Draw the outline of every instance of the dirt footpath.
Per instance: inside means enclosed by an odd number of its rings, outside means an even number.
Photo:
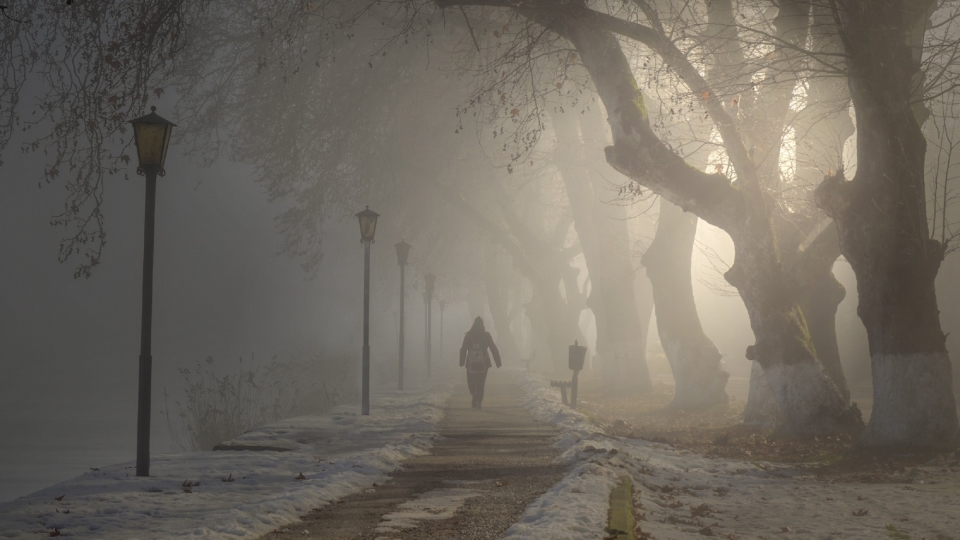
[[[534,422],[521,406],[522,392],[513,380],[517,372],[492,369],[489,374],[482,410],[472,410],[464,376],[448,406],[440,430],[440,437],[430,454],[406,461],[402,470],[395,472],[384,486],[375,485],[363,492],[309,513],[298,522],[262,537],[266,540],[320,538],[328,540],[351,539],[500,539],[507,528],[518,520],[526,506],[564,476],[564,468],[551,464],[559,451],[550,445],[557,432],[550,426]]]

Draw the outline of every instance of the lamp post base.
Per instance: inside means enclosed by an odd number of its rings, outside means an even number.
[[[139,384],[138,407],[136,477],[149,477],[150,451],[151,391],[152,355],[139,356]]]

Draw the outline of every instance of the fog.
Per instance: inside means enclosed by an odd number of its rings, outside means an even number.
[[[396,28],[357,23],[358,37],[314,50],[317,72],[308,77],[280,62],[278,49],[244,51],[241,59],[267,58],[259,68],[239,60],[242,82],[211,81],[228,60],[194,52],[157,77],[171,86],[146,100],[130,99],[129,112],[156,104],[158,113],[178,124],[157,193],[153,320],[152,453],[182,452],[173,437],[183,421],[165,416],[188,391],[182,370],[205,369],[211,357],[219,373],[239,373],[277,361],[349,366],[341,400],[355,404],[359,384],[363,320],[363,248],[355,213],[367,206],[380,214],[372,251],[371,350],[373,392],[396,385],[400,274],[393,245],[403,239],[412,245],[406,283],[406,378],[425,379],[424,274],[437,275],[435,299],[446,301],[441,337],[439,304],[433,304],[433,376],[454,375],[462,336],[476,316],[482,316],[510,366],[535,357],[531,367],[545,376],[567,376],[561,350],[581,338],[589,348],[585,381],[608,384],[615,367],[629,381],[645,362],[655,383],[673,392],[674,376],[661,335],[643,257],[655,238],[664,192],[608,164],[604,151],[619,134],[578,56],[551,42],[542,42],[543,56],[518,74],[506,70],[524,62],[499,56],[459,21],[441,26],[437,15],[427,36],[415,33],[402,48],[387,39]],[[49,174],[56,143],[33,152],[19,151],[57,120],[56,114],[26,133],[15,132],[2,149],[0,231],[0,501],[15,498],[105,464],[134,460],[145,190],[128,132],[109,131],[103,154],[129,152],[134,161],[105,176],[101,207],[107,239],[89,277],[75,277],[82,256],[58,261],[58,247],[76,228],[50,224],[72,199],[68,181]],[[748,399],[752,364],[746,350],[757,342],[745,302],[723,275],[735,261],[734,240],[707,216],[699,221],[690,264],[693,298],[704,334],[721,354],[728,396],[743,403]],[[624,45],[636,78],[648,93],[651,129],[695,171],[739,178],[716,130],[700,118],[706,110],[671,71]],[[836,344],[851,398],[868,421],[874,401],[867,331],[858,315],[858,286],[852,265],[841,255],[831,269],[847,293],[836,310]],[[780,206],[805,227],[829,220],[812,202],[812,185],[796,178],[834,175],[829,163],[810,163],[794,143],[778,157],[792,164],[773,171]],[[949,248],[936,280],[940,321],[955,368],[960,348],[960,258]],[[54,91],[35,73],[24,88],[24,110]],[[945,238],[959,220],[954,198],[942,198],[940,234]],[[856,174],[853,127],[839,150],[848,179]],[[509,31],[487,13],[476,27],[482,41]],[[790,112],[801,118],[807,87],[792,80],[798,89]],[[831,114],[854,123],[847,94]],[[956,164],[928,146],[928,166]],[[623,312],[638,320],[626,331],[611,333]],[[200,42],[217,34],[194,27],[190,36]],[[738,118],[729,101],[718,109]],[[923,132],[934,141],[933,119]]]
[[[0,210],[7,233],[0,249],[13,264],[2,264],[0,310],[4,374],[0,381],[2,436],[0,440],[0,498],[7,500],[104,464],[133,459],[136,440],[137,357],[139,349],[144,187],[141,177],[113,182],[103,210],[108,217],[109,237],[103,261],[92,278],[74,278],[71,264],[58,264],[56,249],[61,233],[48,222],[62,202],[59,190],[29,181],[37,172],[28,160],[15,156],[4,164],[4,178],[9,189]],[[175,451],[162,411],[164,390],[177,399],[183,391],[179,368],[191,368],[211,355],[223,370],[235,369],[240,361],[259,366],[274,357],[307,359],[318,353],[356,357],[358,375],[362,322],[362,249],[355,220],[330,220],[325,226],[327,259],[312,280],[291,258],[278,255],[279,238],[273,222],[278,207],[269,203],[245,166],[227,163],[201,171],[172,156],[158,188],[154,316],[154,398],[152,430],[154,452]],[[374,363],[395,359],[395,305],[374,305]],[[412,294],[408,300],[408,369],[415,371],[423,349],[423,303]],[[374,276],[378,285],[399,282],[392,245],[376,245],[373,262],[391,275]],[[445,328],[463,328],[465,317],[461,306],[452,306],[445,312]],[[445,336],[447,356],[460,345],[450,332]]]
[[[56,248],[61,232],[47,223],[62,202],[58,189],[33,184],[37,164],[14,154],[3,166],[9,195],[0,201],[4,235],[0,240],[7,263],[0,267],[0,325],[3,334],[2,423],[0,499],[19,496],[109,462],[130,461],[135,453],[137,369],[142,251],[142,178],[113,181],[103,212],[108,216],[109,238],[102,265],[90,279],[74,279],[72,265],[57,263]],[[158,188],[155,286],[153,452],[175,452],[162,411],[164,390],[177,398],[184,383],[177,372],[211,356],[228,369],[240,359],[257,365],[273,357],[306,357],[317,353],[350,355],[358,363],[361,340],[362,258],[358,227],[351,215],[325,222],[325,257],[315,278],[306,274],[294,259],[278,254],[279,237],[274,221],[278,205],[268,202],[247,166],[223,162],[209,169],[197,169],[175,154]],[[729,393],[746,400],[750,365],[742,353],[753,338],[741,299],[720,295],[703,284],[720,278],[703,251],[694,250],[694,291],[705,331],[717,342],[731,375]],[[378,242],[372,247],[375,285],[392,294],[372,304],[373,363],[386,365],[374,373],[393,384],[394,375],[398,274],[392,243]],[[855,313],[855,295],[849,293],[840,308],[840,341],[848,369],[867,384],[865,337]],[[407,376],[422,370],[424,314],[421,292],[407,287]],[[448,307],[445,314],[444,358],[438,358],[439,342],[434,343],[434,363],[453,365],[461,334],[476,314],[463,301]],[[697,242],[714,248],[726,261],[732,259],[732,246],[721,230],[701,226]],[[668,385],[671,377],[668,363],[651,359],[651,370]],[[380,207],[379,235],[391,229],[391,213]],[[838,264],[838,274],[849,290],[855,290],[848,266]],[[654,319],[649,352],[658,351]],[[414,245],[410,264],[415,264],[422,247]],[[433,335],[439,340],[437,320]],[[861,389],[860,400],[870,396]]]

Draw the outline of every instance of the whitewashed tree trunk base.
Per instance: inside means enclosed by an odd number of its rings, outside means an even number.
[[[779,407],[764,373],[758,362],[752,361],[748,398],[743,415],[743,423],[749,425],[771,426],[779,422]]]
[[[771,365],[764,368],[764,373],[778,404],[783,422],[783,426],[789,426],[791,435],[803,436],[818,435],[850,431],[859,421],[859,410],[855,407],[848,407],[833,382],[816,361]]]
[[[858,447],[875,449],[920,447],[933,448],[954,448],[958,442],[958,423],[956,405],[952,389],[952,372],[948,353],[896,355],[872,355],[872,375],[874,390],[874,402],[870,420],[858,443]]]

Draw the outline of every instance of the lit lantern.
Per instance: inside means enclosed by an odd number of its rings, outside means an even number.
[[[359,221],[361,233],[361,243],[372,243],[374,240],[375,231],[379,214],[370,210],[368,206],[364,210],[356,214]]]
[[[139,163],[138,170],[141,174],[146,171],[151,170],[163,175],[165,160],[174,124],[156,114],[156,107],[151,107],[151,113],[130,121],[133,125]]]

